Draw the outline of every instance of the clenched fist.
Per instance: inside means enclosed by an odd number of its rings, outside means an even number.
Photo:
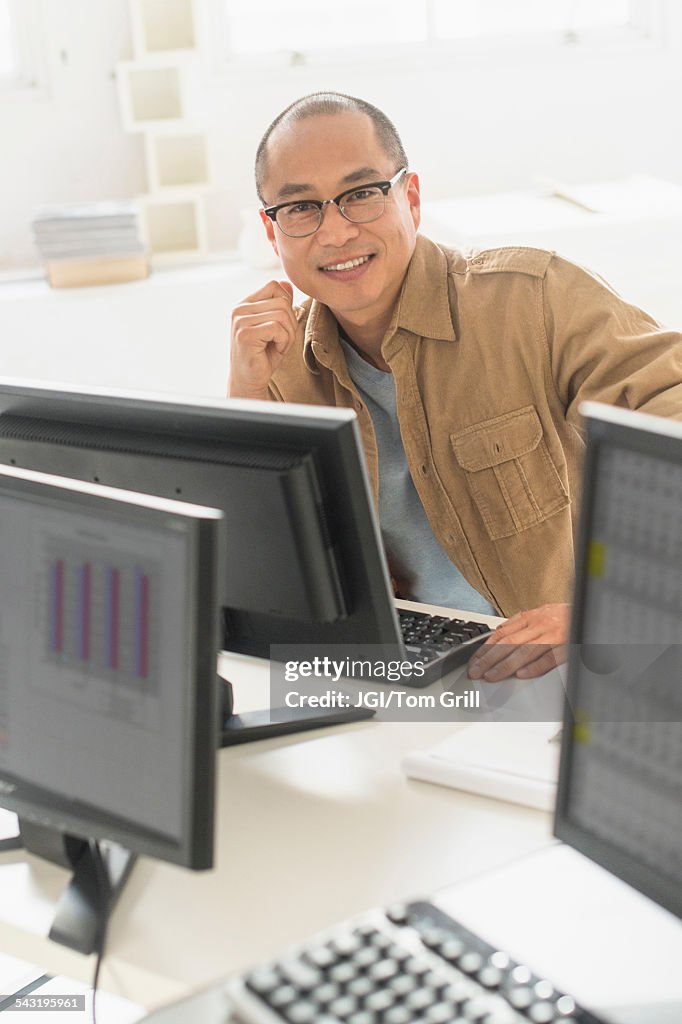
[[[293,310],[293,287],[288,281],[271,281],[262,288],[241,302],[232,312],[231,355],[228,395],[232,397],[267,399],[267,387],[275,371],[293,343],[296,335],[297,323]]]

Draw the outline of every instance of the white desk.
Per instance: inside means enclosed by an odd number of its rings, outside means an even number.
[[[278,951],[283,946],[354,912],[403,897],[425,894],[452,882],[472,877],[551,843],[549,815],[409,780],[400,772],[400,757],[409,750],[436,742],[458,727],[444,723],[381,723],[370,721],[222,750],[218,762],[218,812],[215,868],[207,873],[196,873],[144,858],[137,863],[113,916],[100,986],[152,1009]],[[91,982],[94,960],[61,947],[47,939],[56,901],[67,881],[67,872],[20,851],[0,855],[0,950],[40,965],[44,970]],[[235,682],[238,710],[267,705],[267,665],[251,658],[223,657],[220,670]]]
[[[678,970],[682,951],[682,923],[619,880],[563,844],[532,853],[500,869],[449,887],[432,897],[435,904],[497,948],[507,950],[517,962],[528,964],[536,973],[551,980],[559,989],[572,994],[582,1005],[613,1024],[678,1024],[682,1018],[682,976]],[[151,1024],[226,1024],[235,1020],[222,984],[210,987],[144,1019]]]

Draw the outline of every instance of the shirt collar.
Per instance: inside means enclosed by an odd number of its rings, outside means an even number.
[[[456,334],[451,315],[448,282],[449,272],[447,256],[436,244],[422,235],[418,235],[413,255],[409,265],[399,300],[395,325],[419,336],[450,341],[456,340]]]

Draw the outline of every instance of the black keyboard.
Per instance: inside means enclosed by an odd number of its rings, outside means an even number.
[[[403,641],[408,650],[422,660],[429,662],[446,657],[448,670],[466,662],[477,647],[481,645],[492,632],[491,626],[479,621],[469,621],[411,611],[406,609],[397,609]]]
[[[605,1024],[599,1018],[577,1005],[573,998],[555,988],[552,983],[471,932],[428,902],[416,902],[370,913],[335,928],[295,950],[228,983],[228,993],[244,1024],[425,1024]]]

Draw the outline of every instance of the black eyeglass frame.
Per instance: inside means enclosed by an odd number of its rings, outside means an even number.
[[[335,197],[322,201],[322,200],[302,198],[298,200],[292,200],[268,207],[263,207],[263,213],[269,217],[280,229],[284,234],[288,234],[277,222],[277,215],[280,210],[304,202],[317,207],[319,214],[319,221],[313,231],[308,232],[304,235],[288,235],[288,237],[308,237],[316,232],[322,224],[324,207],[330,204],[336,205],[342,216],[351,223],[370,223],[382,216],[385,211],[385,203],[381,213],[367,221],[354,221],[345,214],[342,205],[342,200],[347,196],[355,192],[370,188],[377,188],[381,190],[385,200],[390,190],[400,181],[401,177],[409,172],[407,167],[403,167],[389,180],[378,181],[358,184],[347,189]]]

